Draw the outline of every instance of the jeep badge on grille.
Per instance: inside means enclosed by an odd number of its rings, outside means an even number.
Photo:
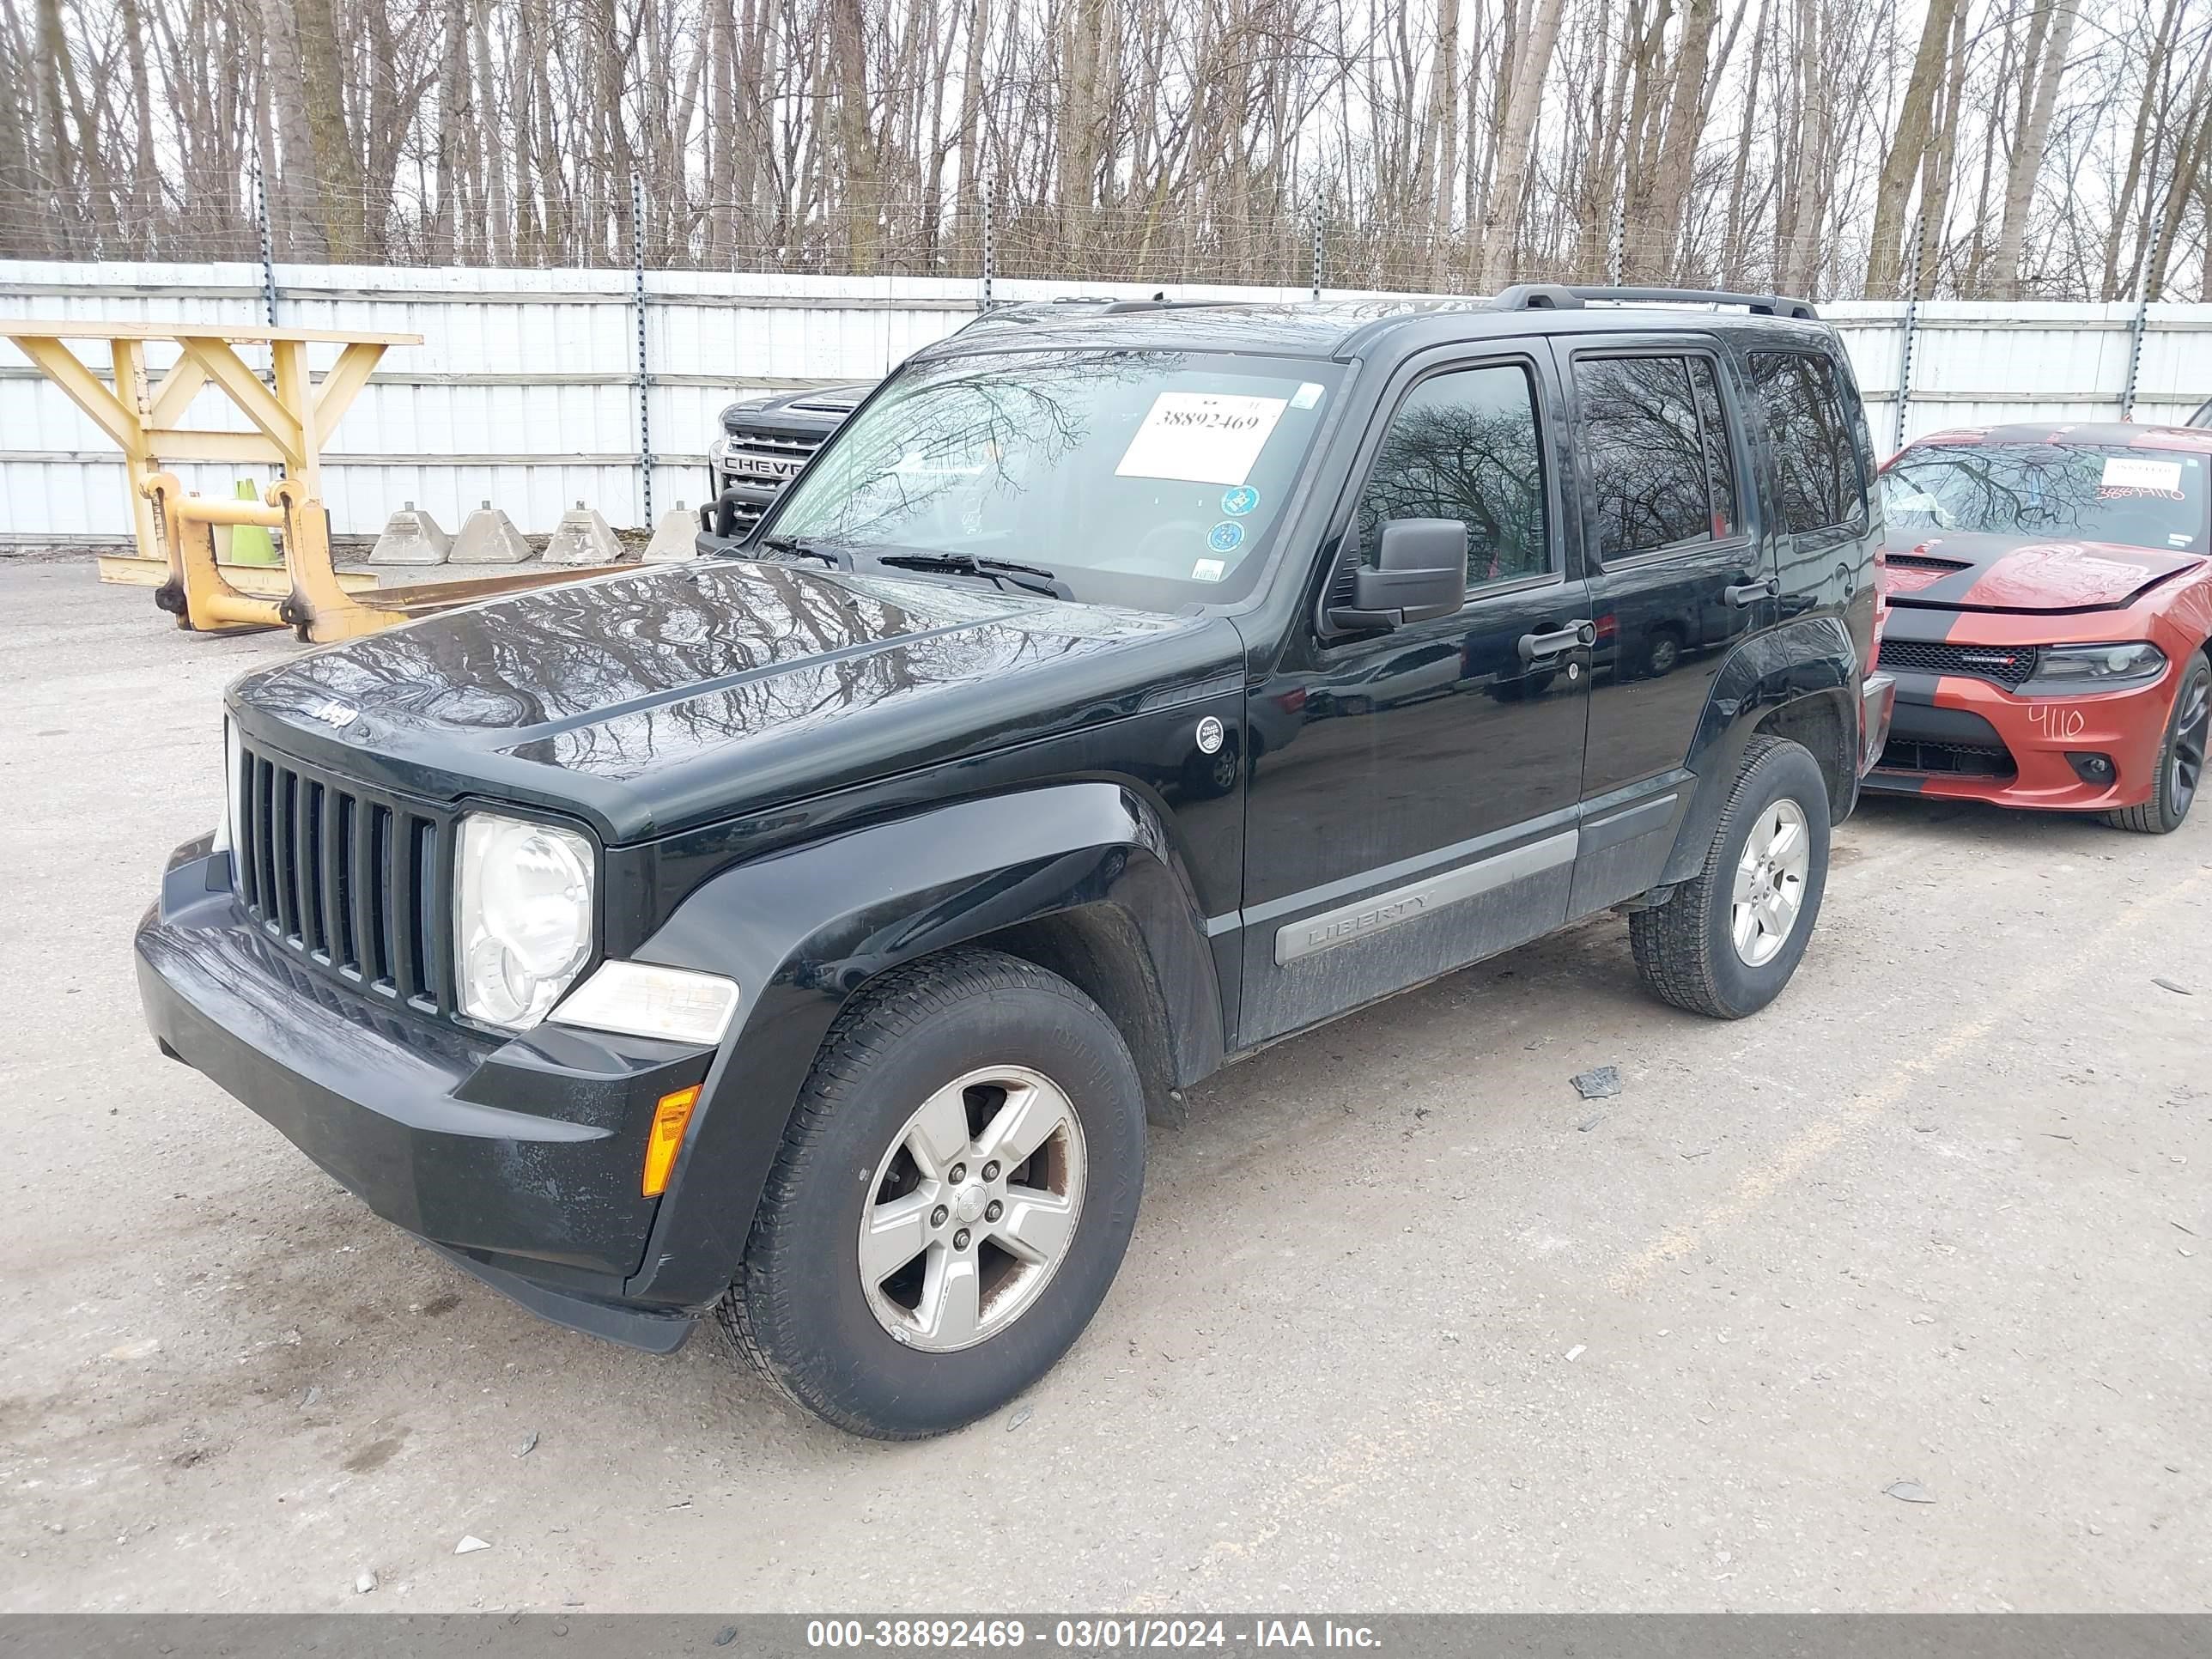
[[[343,729],[359,717],[360,711],[356,708],[332,699],[327,699],[307,708],[305,711],[309,716],[337,728]]]

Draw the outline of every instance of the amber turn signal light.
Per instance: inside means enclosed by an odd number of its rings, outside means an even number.
[[[702,1090],[696,1085],[661,1096],[656,1105],[643,1167],[642,1195],[653,1198],[662,1194],[667,1185],[691,1115]]]

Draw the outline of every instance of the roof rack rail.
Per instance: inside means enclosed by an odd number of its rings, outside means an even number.
[[[1099,315],[1112,316],[1149,312],[1223,307],[1237,305],[1240,301],[1219,299],[1166,299],[1164,295],[1149,299],[1113,301],[1102,307]]]
[[[1578,301],[1595,300],[1628,303],[1679,303],[1742,307],[1754,314],[1806,320],[1819,320],[1819,314],[1811,301],[1771,294],[1764,295],[1734,291],[1651,287],[1573,286],[1564,289]],[[1523,290],[1508,289],[1510,295]],[[1532,293],[1546,290],[1528,289]]]
[[[1537,284],[1522,283],[1502,289],[1493,301],[1500,310],[1575,309],[1583,307],[1583,300],[1578,291],[1559,284]]]

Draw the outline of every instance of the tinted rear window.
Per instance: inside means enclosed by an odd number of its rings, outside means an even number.
[[[1770,425],[1781,490],[1784,527],[1793,534],[1837,527],[1863,528],[1864,522],[1864,483],[1856,447],[1832,363],[1813,353],[1753,353],[1750,365]]]
[[[1574,370],[1584,431],[1584,442],[1598,507],[1600,557],[1612,559],[1676,548],[1729,533],[1734,507],[1723,435],[1717,430],[1718,399],[1708,361],[1679,356],[1654,356],[1619,358],[1577,358]],[[1693,386],[1692,365],[1704,372],[1702,386]],[[1712,428],[1700,416],[1701,403],[1712,411]]]

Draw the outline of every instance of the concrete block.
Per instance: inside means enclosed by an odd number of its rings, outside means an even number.
[[[452,538],[427,511],[418,509],[411,501],[392,514],[370,553],[371,565],[432,566],[444,562],[453,547]]]
[[[470,514],[453,543],[447,562],[452,564],[510,564],[521,562],[532,556],[529,544],[505,514],[486,500],[479,508]]]
[[[580,501],[564,514],[550,540],[544,557],[550,565],[593,566],[614,563],[622,557],[622,547],[602,514]]]
[[[672,511],[663,515],[642,556],[645,563],[676,562],[690,560],[698,556],[695,539],[700,528],[697,514],[679,499]]]

